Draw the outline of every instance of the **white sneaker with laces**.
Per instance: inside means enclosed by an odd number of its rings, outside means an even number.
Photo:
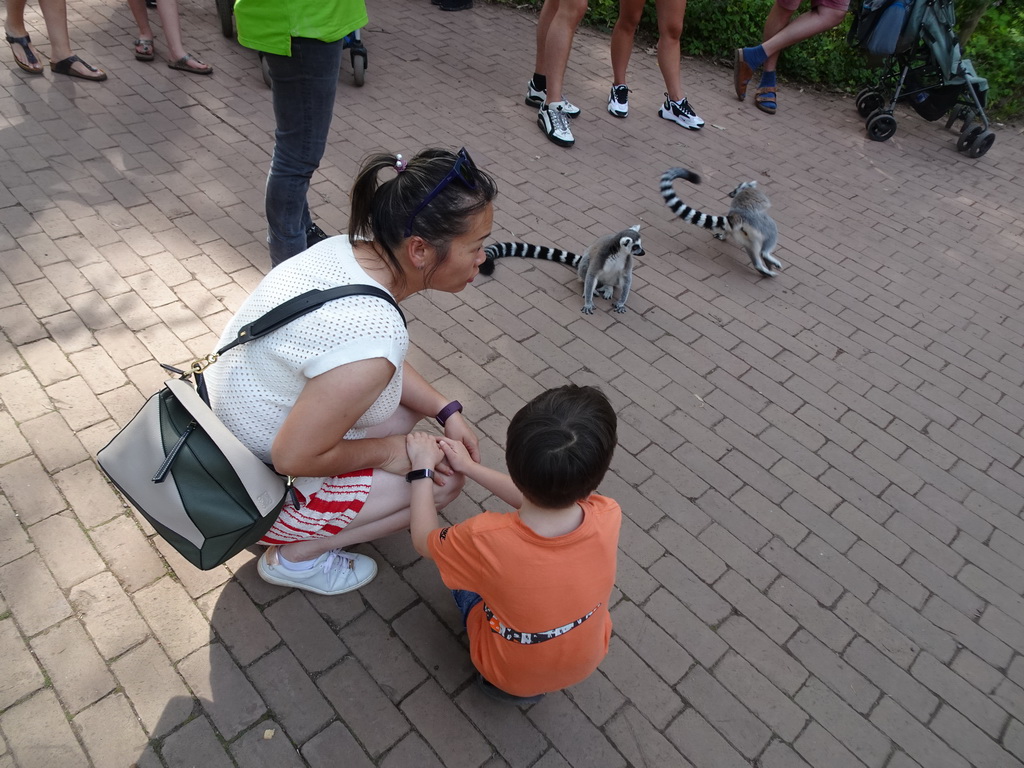
[[[301,589],[323,595],[338,595],[357,589],[369,583],[377,573],[376,563],[369,557],[336,549],[328,551],[314,560],[310,568],[298,571],[288,569],[280,563],[279,547],[272,546],[267,548],[258,560],[257,569],[260,576],[266,581],[273,584]]]
[[[546,103],[546,90],[535,89],[532,77],[529,82],[526,96],[524,102],[527,105],[538,109]],[[578,117],[581,111],[579,107],[573,104],[566,99],[563,99],[564,111],[567,117],[572,118]]]
[[[671,101],[666,92],[664,105],[660,108],[659,114],[662,118],[676,122],[677,124],[690,130],[699,130],[705,125],[705,121],[696,114],[685,97],[680,102],[675,102]]]
[[[610,92],[607,108],[609,113],[618,118],[624,118],[628,116],[629,107],[628,104],[628,97],[629,89],[625,84],[613,85]]]
[[[565,102],[557,102],[540,107],[538,114],[538,124],[549,140],[565,148],[574,144],[574,138],[569,127],[567,115],[564,109]]]

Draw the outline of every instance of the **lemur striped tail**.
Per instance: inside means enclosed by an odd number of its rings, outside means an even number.
[[[686,179],[698,185],[701,181],[700,175],[683,168],[673,168],[668,170],[662,175],[660,187],[663,198],[672,212],[684,220],[705,229],[726,231],[730,229],[727,217],[702,213],[684,203],[675,193],[673,186],[673,181],[679,178]]]
[[[546,246],[540,246],[523,242],[506,242],[488,245],[485,249],[486,260],[480,265],[480,273],[484,275],[493,275],[495,264],[495,259],[506,257],[516,257],[540,259],[558,262],[576,269],[582,255]]]

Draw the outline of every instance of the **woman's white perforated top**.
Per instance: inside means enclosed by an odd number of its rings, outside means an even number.
[[[254,453],[268,463],[273,440],[308,379],[347,363],[381,357],[395,365],[396,373],[375,402],[343,437],[351,440],[363,437],[367,428],[386,421],[399,407],[402,387],[402,368],[409,344],[409,336],[398,311],[382,298],[362,295],[333,300],[262,338],[227,351],[205,374],[215,415]],[[313,289],[324,289],[353,284],[367,284],[385,289],[359,266],[347,236],[336,236],[323,241],[272,269],[247,299],[222,334],[217,349],[235,339],[239,329],[289,299]]]

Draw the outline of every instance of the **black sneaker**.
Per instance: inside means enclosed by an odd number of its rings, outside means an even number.
[[[308,248],[330,237],[314,223],[306,231],[306,244]]]
[[[629,108],[628,103],[628,98],[629,88],[623,84],[621,85],[612,85],[610,93],[607,108],[609,113],[616,117],[623,118],[627,117]]]

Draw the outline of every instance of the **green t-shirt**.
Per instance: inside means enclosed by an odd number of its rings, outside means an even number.
[[[236,0],[234,10],[239,42],[246,47],[265,52],[287,56],[291,56],[291,38],[296,37],[317,39],[326,42],[334,42],[355,30],[364,27],[368,22],[365,0]]]

